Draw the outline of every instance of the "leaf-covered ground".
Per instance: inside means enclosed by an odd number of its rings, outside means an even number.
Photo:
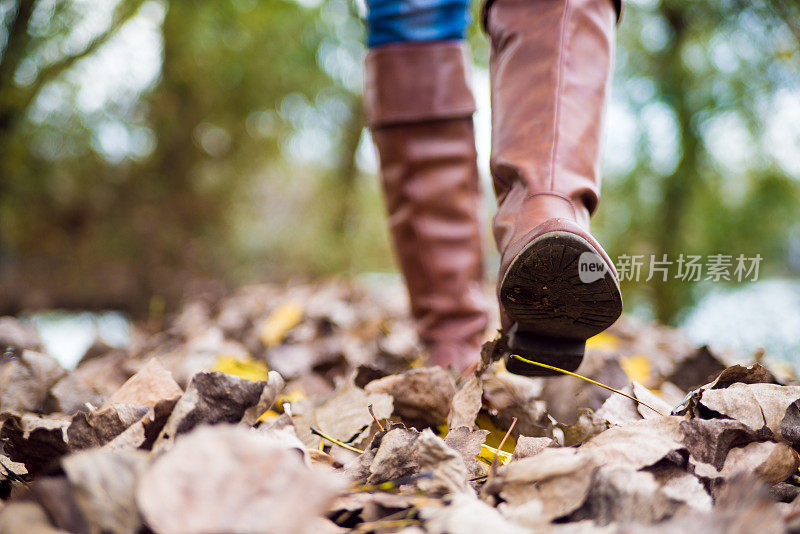
[[[370,292],[359,286],[339,282],[307,286],[258,286],[214,302],[200,300],[187,304],[162,333],[136,334],[128,352],[95,345],[70,373],[43,352],[37,334],[12,318],[0,318],[0,343],[8,347],[0,365],[0,533],[111,532],[197,533],[202,532],[400,532],[410,533],[600,532],[707,533],[800,532],[798,464],[800,441],[800,388],[783,369],[690,346],[677,331],[624,319],[591,341],[580,373],[626,393],[638,401],[570,377],[531,379],[507,374],[500,363],[483,362],[475,371],[458,377],[444,369],[422,367],[400,291]]]

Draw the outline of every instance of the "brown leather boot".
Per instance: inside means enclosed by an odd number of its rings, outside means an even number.
[[[465,369],[478,360],[487,322],[481,289],[484,279],[479,211],[480,197],[472,117],[475,106],[466,78],[466,48],[459,42],[427,42],[385,45],[371,49],[365,61],[365,105],[367,118],[380,159],[381,175],[395,249],[410,297],[411,308],[419,336],[428,351],[431,364]]]
[[[502,324],[511,353],[572,371],[578,368],[583,358],[586,339],[610,326],[622,312],[622,300],[614,264],[589,232],[589,218],[599,201],[601,132],[612,67],[615,21],[618,10],[612,0],[493,0],[484,10],[484,23],[491,42],[490,72],[492,95],[492,145],[491,170],[499,206],[494,221],[494,234],[502,258],[497,288]],[[506,365],[511,372],[532,376],[558,374],[507,356]]]

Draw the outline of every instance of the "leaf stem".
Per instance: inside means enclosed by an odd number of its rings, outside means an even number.
[[[363,455],[364,451],[347,444],[329,436],[316,429],[312,427],[310,429],[311,433],[320,437],[334,444],[351,451]]]
[[[578,374],[557,367],[527,359],[515,354],[511,354],[512,357],[526,363],[562,373],[585,381],[613,392],[628,398],[654,411],[659,415],[664,416],[663,413],[643,401],[614,388]]]

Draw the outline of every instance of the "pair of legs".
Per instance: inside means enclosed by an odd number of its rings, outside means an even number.
[[[589,232],[589,218],[599,201],[601,131],[612,66],[614,30],[620,6],[612,0],[489,0],[483,10],[484,27],[491,41],[492,151],[490,165],[498,207],[492,230],[502,259],[497,286],[503,332],[510,351],[530,359],[574,370],[582,359],[586,339],[611,325],[621,313],[622,303],[614,265]],[[369,51],[365,64],[365,103],[367,118],[380,158],[381,174],[395,248],[410,296],[412,313],[432,363],[464,369],[477,360],[488,322],[480,294],[484,276],[481,244],[480,199],[472,117],[475,107],[467,80],[469,62],[463,38],[469,15],[465,0],[368,0]],[[542,369],[514,360],[506,361],[510,371],[536,376]],[[585,274],[579,270],[587,264],[594,264]]]

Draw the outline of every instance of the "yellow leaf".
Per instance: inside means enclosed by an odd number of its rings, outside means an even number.
[[[265,362],[252,359],[225,355],[220,355],[217,359],[216,363],[212,371],[224,373],[237,376],[254,382],[266,380],[268,373],[268,368]]]
[[[503,465],[509,462],[513,454],[489,446],[482,443],[480,451],[477,456],[477,458],[490,465],[493,463],[495,456],[497,456],[499,464]]]
[[[303,315],[303,310],[297,303],[289,302],[280,306],[271,313],[263,322],[260,329],[260,337],[263,344],[267,347],[271,347],[280,343],[288,332],[298,325]]]
[[[646,383],[649,379],[651,374],[651,364],[649,359],[643,355],[635,355],[620,358],[620,365],[625,373],[631,381],[642,383]]]
[[[613,351],[617,349],[619,345],[619,338],[607,332],[600,332],[600,333],[590,338],[586,342],[586,348],[596,349],[602,351]]]
[[[268,410],[265,412],[258,418],[257,422],[262,422],[273,419],[280,416],[281,415],[277,412],[273,410]]]
[[[490,417],[481,411],[476,419],[476,423],[479,429],[490,431],[485,440],[486,445],[495,449],[499,445],[506,433],[506,431],[495,426]],[[503,446],[503,452],[513,453],[516,446],[516,440],[513,435],[509,435]]]

